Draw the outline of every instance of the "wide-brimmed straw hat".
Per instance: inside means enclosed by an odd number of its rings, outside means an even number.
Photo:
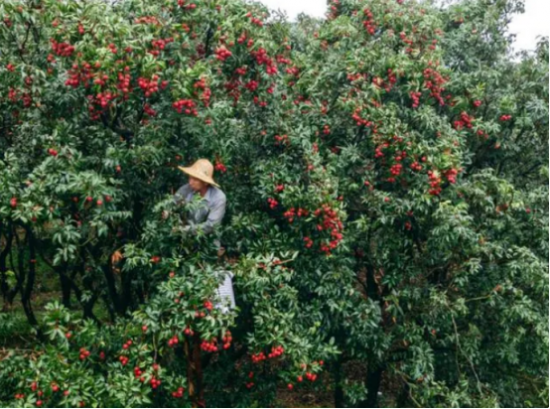
[[[214,167],[210,161],[206,159],[199,159],[189,167],[177,166],[181,171],[195,178],[217,187],[221,187],[213,180]]]

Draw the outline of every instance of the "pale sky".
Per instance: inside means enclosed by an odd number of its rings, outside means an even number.
[[[537,36],[545,35],[549,35],[549,26],[545,20],[550,13],[550,0],[525,0],[525,13],[515,17],[511,25],[511,32],[517,34],[515,46],[515,50],[531,50],[535,48]],[[327,0],[259,0],[272,9],[279,9],[286,12],[289,17],[293,19],[301,12],[317,17],[323,17],[325,13]]]

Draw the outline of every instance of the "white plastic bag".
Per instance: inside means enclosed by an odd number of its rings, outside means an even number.
[[[233,287],[232,279],[234,275],[231,271],[223,270],[217,273],[223,276],[223,280],[219,287],[217,288],[216,292],[221,301],[216,303],[214,307],[222,311],[222,313],[226,313],[235,308],[236,306]]]

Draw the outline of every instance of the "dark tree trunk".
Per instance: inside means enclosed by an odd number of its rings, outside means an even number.
[[[378,407],[378,394],[380,387],[383,373],[383,369],[378,367],[371,370],[370,365],[367,371],[367,380],[366,378],[368,392],[366,398],[359,407],[368,408],[374,408]]]
[[[59,275],[61,289],[62,295],[62,304],[67,308],[71,308],[71,285],[69,279],[65,274],[65,272],[60,272]]]
[[[344,393],[342,385],[342,362],[339,356],[334,364],[333,371],[334,387],[333,385],[334,391],[334,408],[341,408],[345,407],[344,404]]]
[[[30,261],[27,275],[25,285],[21,287],[21,300],[24,311],[28,321],[33,326],[37,326],[38,324],[32,308],[31,300],[36,274],[35,261],[36,263],[36,251],[34,235],[30,229],[26,229],[26,233],[29,250]],[[23,249],[22,250],[21,248],[19,257],[20,271],[23,276],[24,272]]]

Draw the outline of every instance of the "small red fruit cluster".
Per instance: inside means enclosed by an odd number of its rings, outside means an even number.
[[[228,330],[227,330],[222,340],[223,342],[223,348],[225,349],[229,349],[231,345],[232,339],[232,335],[230,331]]]
[[[365,9],[363,12],[366,18],[367,19],[363,21],[363,25],[369,34],[373,35],[375,33],[376,27],[375,22],[374,24],[373,14],[369,9]]]
[[[313,242],[311,238],[309,237],[304,237],[303,239],[305,243],[305,247],[307,248],[311,248],[313,246]]]
[[[80,355],[79,357],[81,361],[85,360],[90,354],[90,352],[83,347],[81,348],[80,349]]]
[[[228,50],[225,46],[221,46],[215,50],[216,58],[217,59],[223,62],[224,61],[231,57],[232,55],[231,51]]]
[[[272,347],[271,352],[268,356],[269,359],[272,359],[277,357],[283,354],[284,352],[284,348],[281,346]]]
[[[205,302],[204,300],[203,306],[209,311],[211,311],[213,309],[213,305],[211,301],[207,300]]]
[[[417,92],[411,91],[410,94],[411,98],[413,101],[412,109],[413,108],[417,108],[420,104],[420,98],[422,94],[421,92]]]
[[[215,337],[212,341],[203,340],[200,346],[203,351],[210,352],[218,352],[217,341]]]
[[[220,172],[225,173],[227,170],[226,166],[222,163],[221,162],[217,162],[215,166],[215,170]]]
[[[132,344],[133,343],[132,340],[128,340],[127,342],[123,344],[122,348],[125,350],[129,349],[129,348]]]
[[[275,140],[276,140],[275,145],[278,146],[282,143],[289,146],[290,142],[288,138],[288,135],[284,134],[286,135],[279,136],[281,135],[276,135],[274,136]]]
[[[176,335],[173,336],[173,337],[168,340],[168,346],[171,347],[172,347],[178,344],[179,342],[178,336]]]
[[[64,42],[58,43],[55,39],[51,38],[50,41],[52,49],[56,55],[66,57],[68,57],[72,55],[74,51],[74,46],[68,43]]]
[[[298,209],[296,213],[296,208],[292,207],[283,214],[283,216],[287,219],[289,223],[293,223],[294,217],[298,216],[299,217],[304,216],[304,217],[308,215],[309,211],[305,209],[299,208]]]
[[[460,115],[460,120],[457,120],[453,122],[455,129],[460,130],[464,128],[465,127],[469,129],[473,127],[472,121],[474,120],[474,116],[469,116],[466,112],[462,112]]]
[[[268,202],[271,209],[273,209],[277,207],[278,203],[276,199],[272,198],[268,198]]]
[[[17,206],[17,199],[16,197],[12,197],[10,200],[10,205],[12,208],[16,208]]]
[[[145,95],[145,97],[150,97],[153,93],[158,92],[158,75],[154,74],[151,79],[151,80],[141,77],[138,78],[138,84],[140,88],[144,91]]]
[[[441,180],[440,176],[439,178],[436,173],[430,170],[429,169],[428,173],[431,189],[429,190],[429,194],[434,195],[439,195],[442,189],[440,185],[441,181]]]
[[[172,397],[177,398],[181,398],[183,397],[183,393],[185,389],[183,387],[179,387],[176,392],[172,392]]]
[[[56,156],[58,155],[58,151],[52,148],[49,148],[48,150],[48,154],[55,157]]]
[[[124,367],[128,362],[129,360],[129,358],[125,356],[121,356],[120,355],[119,360]]]
[[[196,116],[198,115],[195,102],[189,99],[182,99],[180,100],[176,101],[171,105],[177,110],[178,114],[183,112],[188,115]]]
[[[161,380],[153,376],[150,381],[150,384],[153,389],[159,388],[157,387],[161,385]]]
[[[500,118],[500,120],[504,122],[509,120],[513,117],[510,115],[502,115]]]

